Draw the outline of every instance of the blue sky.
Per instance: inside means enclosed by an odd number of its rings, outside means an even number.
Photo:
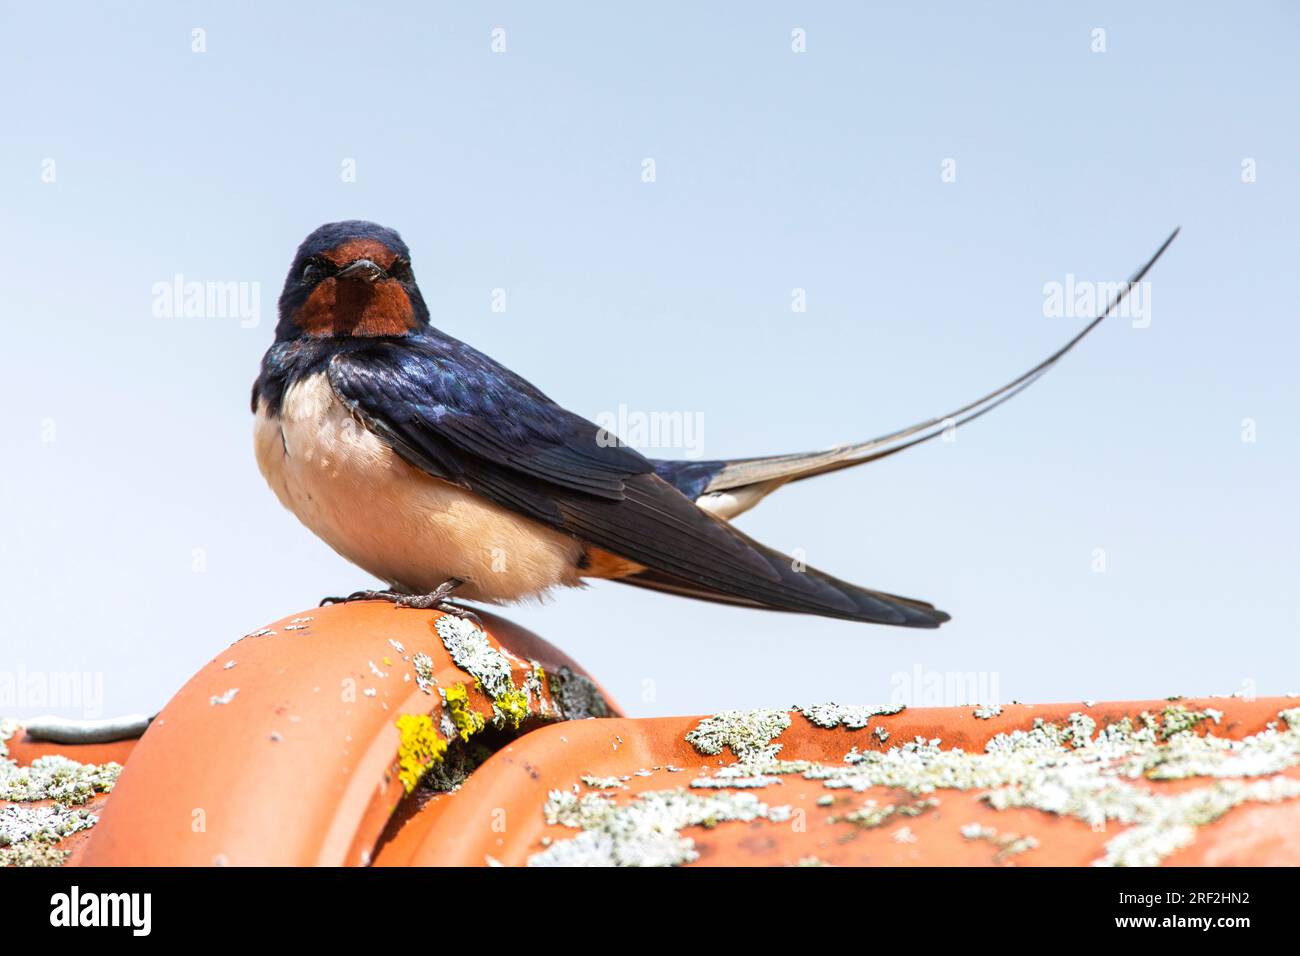
[[[0,20],[0,75],[9,91],[0,128],[0,285],[4,292],[1,569],[6,609],[0,672],[102,674],[104,713],[154,709],[235,637],[367,581],[280,508],[253,464],[248,389],[274,328],[274,303],[296,243],[325,220],[370,218],[402,231],[436,324],[515,368],[565,405],[591,417],[626,409],[691,415],[707,458],[803,450],[874,435],[956,406],[1013,377],[1064,341],[1083,321],[1043,314],[1046,282],[1122,280],[1180,223],[1184,232],[1151,276],[1149,327],[1113,320],[1031,390],[946,442],[785,490],[740,521],[747,532],[850,581],[934,601],[955,619],[935,634],[716,607],[606,584],[507,612],[584,662],[634,714],[691,713],[819,700],[886,701],[917,674],[984,674],[1002,700],[1045,701],[1300,689],[1300,540],[1295,228],[1300,196],[1296,6],[1264,2],[1239,10],[1204,4],[1007,4],[977,13],[962,4],[661,4],[594,11],[582,5],[4,5]],[[176,277],[259,290],[261,318],[156,316],[154,287]]]

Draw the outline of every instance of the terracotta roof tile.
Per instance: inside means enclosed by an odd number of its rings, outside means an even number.
[[[491,637],[457,618],[369,602],[327,607],[284,619],[250,634],[210,662],[166,705],[132,753],[130,763],[79,862],[96,865],[185,864],[359,864],[367,861],[380,834],[421,770],[464,761],[460,748],[489,733],[501,737],[601,699],[603,694],[567,656],[511,623],[484,613]]]
[[[674,718],[626,719],[574,661],[536,636],[493,615],[482,615],[486,631],[463,619],[370,602],[309,611],[257,630],[215,658],[179,691],[139,741],[74,746],[40,743],[16,732],[7,740],[6,774],[52,753],[88,764],[129,761],[114,789],[110,771],[73,770],[83,807],[100,821],[58,815],[50,799],[10,802],[10,827],[18,833],[41,813],[70,833],[51,833],[12,850],[13,861],[57,862],[72,848],[72,862],[97,865],[183,864],[520,865],[889,865],[1292,864],[1300,855],[1300,708],[1295,700],[1222,698],[1101,704],[936,708],[817,706]]]

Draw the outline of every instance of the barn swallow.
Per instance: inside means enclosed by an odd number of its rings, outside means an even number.
[[[1034,382],[1110,314],[1171,243],[1177,230],[1082,331],[1037,366],[973,403],[878,438],[817,452],[716,461],[671,461],[646,458],[588,420],[559,406],[519,375],[433,326],[413,272],[409,250],[396,231],[365,221],[324,224],[298,248],[282,291],[275,341],[265,355],[252,393],[258,466],[281,502],[339,554],[390,585],[337,600],[380,598],[402,605],[466,613],[450,597],[493,603],[515,602],[596,578],[722,603],[898,626],[935,628],[950,616],[928,603],[853,585],[791,559],[743,534],[729,522],[783,485],[883,458],[926,441],[987,413]]]

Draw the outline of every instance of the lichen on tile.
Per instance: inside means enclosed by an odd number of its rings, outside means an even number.
[[[782,747],[772,742],[792,723],[787,711],[772,709],[758,709],[746,711],[727,711],[704,719],[684,738],[702,754],[711,756],[721,754],[728,748],[742,761],[765,757],[774,757]]]
[[[970,841],[986,841],[995,848],[994,862],[1002,863],[1039,846],[1039,840],[1031,835],[1023,835],[1012,833],[1001,833],[995,828],[972,822],[962,827],[960,831],[963,837]]]
[[[403,714],[396,719],[396,726],[400,735],[398,755],[399,777],[407,793],[411,792],[429,770],[441,761],[449,744],[439,734],[430,716],[422,714]]]
[[[10,847],[32,840],[55,842],[73,833],[93,826],[97,819],[96,815],[83,809],[74,809],[58,804],[31,807],[11,805],[0,808],[0,846]]]
[[[21,768],[10,756],[6,742],[21,730],[21,723],[11,719],[0,719],[0,799],[15,801],[15,805],[0,808],[0,866],[61,866],[69,854],[55,845],[61,838],[94,825],[98,818],[94,813],[73,807],[89,802],[96,794],[111,792],[122,770],[118,763],[84,764],[60,755],[46,755]],[[16,803],[55,801],[43,806],[20,806]]]
[[[433,661],[428,654],[422,652],[414,655],[411,662],[416,678],[417,687],[425,693],[431,693],[433,685],[437,683],[434,673]]]
[[[939,800],[932,798],[923,799],[902,803],[889,803],[881,804],[874,800],[868,800],[859,808],[839,816],[830,817],[831,822],[848,822],[862,828],[869,829],[880,827],[895,817],[917,817],[939,806]]]
[[[495,699],[513,690],[512,668],[509,660],[503,652],[493,645],[484,631],[470,620],[452,615],[442,615],[435,620],[433,626],[455,665],[478,680],[489,697]]]
[[[564,665],[549,672],[546,678],[552,699],[564,718],[568,720],[610,717],[613,712],[593,681]]]
[[[1271,803],[1300,797],[1300,781],[1274,775],[1300,765],[1300,708],[1285,710],[1264,731],[1239,739],[1217,737],[1212,731],[1223,715],[1211,709],[1195,710],[1176,702],[1155,713],[1143,712],[1135,721],[1125,717],[1098,729],[1095,719],[1077,711],[1058,724],[1035,718],[1030,727],[997,734],[977,753],[942,746],[940,739],[917,738],[885,750],[852,748],[841,763],[778,758],[782,711],[731,712],[703,720],[686,737],[702,754],[715,755],[730,747],[738,762],[708,771],[692,783],[693,789],[763,789],[792,773],[820,783],[827,789],[860,792],[881,786],[925,797],[942,790],[979,791],[978,798],[994,809],[1027,808],[1074,818],[1097,828],[1111,821],[1129,827],[1108,841],[1099,865],[1152,865],[1195,838],[1196,829],[1246,802]],[[893,805],[869,804],[833,819],[867,826],[878,825],[898,812]],[[1210,785],[1174,794],[1136,786],[1133,781],[1183,780],[1208,777]],[[1031,838],[1017,835],[999,847],[1000,861],[1028,849]],[[834,713],[803,711],[815,724],[831,724]]]
[[[897,714],[905,710],[904,705],[843,705],[835,703],[824,703],[815,705],[797,706],[793,709],[800,712],[814,725],[827,729],[831,729],[842,725],[850,729],[866,728],[871,717]]]
[[[467,741],[486,726],[484,717],[473,708],[466,685],[461,683],[442,689],[441,694],[447,717],[452,725],[452,731],[463,741]]]
[[[485,631],[471,620],[442,614],[431,625],[451,660],[473,680],[437,687],[433,658],[418,652],[410,659],[419,689],[431,694],[436,687],[440,706],[431,714],[405,714],[398,718],[400,741],[397,772],[408,794],[423,782],[426,788],[441,792],[454,789],[503,742],[533,719],[542,721],[610,714],[609,708],[591,681],[564,668],[548,675],[537,661],[525,661],[496,646]],[[485,694],[493,709],[490,715],[479,712],[473,692]]]
[[[496,726],[518,729],[529,716],[581,719],[590,716],[609,716],[610,709],[590,680],[563,667],[548,676],[536,662],[521,662],[520,685],[516,685],[514,657],[493,644],[481,628],[469,619],[446,615],[436,619],[433,626],[452,660],[459,668],[472,676],[492,702]],[[552,707],[545,697],[543,689],[548,689],[559,714],[551,714]]]
[[[11,867],[61,867],[72,853],[62,849],[55,844],[37,839],[10,846],[0,846],[0,868]]]
[[[556,841],[528,858],[528,866],[676,866],[699,858],[693,838],[681,836],[680,830],[693,826],[711,827],[727,821],[748,821],[769,816],[769,807],[750,793],[701,793],[680,789],[644,792],[621,802],[602,792],[593,792],[578,796],[568,791],[553,790],[543,809],[547,822],[581,831],[575,837]]]
[[[602,790],[603,789],[620,789],[625,790],[629,789],[624,781],[624,778],[617,776],[597,776],[589,774],[584,774],[579,778],[584,785],[592,789]]]
[[[21,802],[53,800],[66,805],[78,805],[86,803],[97,793],[106,793],[112,790],[122,770],[122,766],[112,761],[101,765],[80,763],[60,755],[47,755],[35,759],[29,766],[21,767],[7,757],[0,760],[0,799]]]

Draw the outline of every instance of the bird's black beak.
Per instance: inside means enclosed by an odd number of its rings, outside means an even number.
[[[362,258],[349,263],[335,274],[335,278],[342,279],[357,278],[372,284],[382,278],[388,277],[386,271],[370,259]]]

